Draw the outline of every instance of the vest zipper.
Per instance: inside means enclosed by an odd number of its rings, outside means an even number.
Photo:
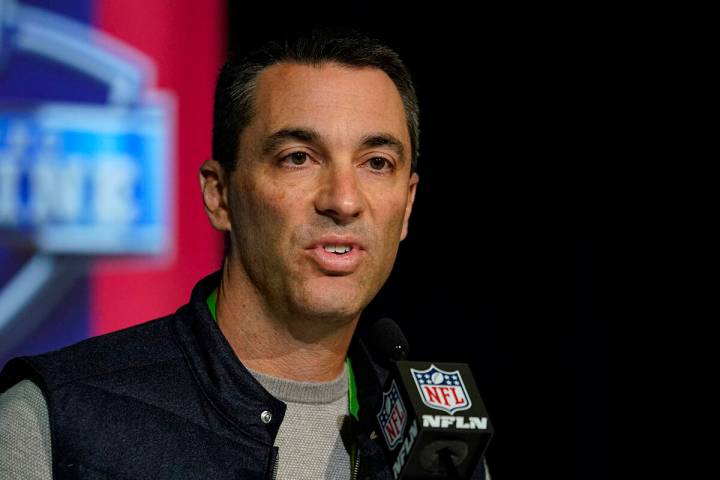
[[[359,453],[356,448],[354,463],[351,474],[351,480],[357,480],[358,476],[359,468],[359,457],[360,459]]]
[[[274,456],[274,462],[272,467],[272,471],[271,480],[277,480],[278,471],[279,467],[279,449],[277,449],[277,453]]]

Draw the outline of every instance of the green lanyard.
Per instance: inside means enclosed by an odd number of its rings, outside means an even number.
[[[357,392],[355,380],[350,358],[347,356],[345,362],[348,369],[348,406],[350,414],[358,421],[359,403],[357,397]],[[217,307],[217,288],[215,288],[207,299],[207,304],[214,320],[217,321],[216,309]]]

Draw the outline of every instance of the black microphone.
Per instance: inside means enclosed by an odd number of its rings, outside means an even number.
[[[405,360],[409,353],[409,345],[402,331],[395,321],[390,318],[385,317],[377,320],[370,326],[366,334],[368,348],[370,349],[376,359],[388,366],[393,362]]]
[[[494,432],[468,364],[412,361],[406,360],[409,350],[408,343],[399,327],[392,319],[382,318],[371,326],[366,335],[368,347],[378,360],[385,363],[391,373],[383,389],[383,397],[377,412],[373,412],[382,443],[395,479],[432,478],[469,479],[480,461]]]

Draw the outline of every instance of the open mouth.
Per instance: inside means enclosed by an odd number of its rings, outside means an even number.
[[[308,249],[307,253],[314,262],[324,273],[332,275],[341,274],[348,274],[353,272],[358,268],[365,257],[363,248],[355,244],[331,244],[317,244],[312,248]]]
[[[326,252],[333,253],[337,255],[343,255],[348,253],[352,250],[352,246],[346,245],[324,245],[323,248]]]

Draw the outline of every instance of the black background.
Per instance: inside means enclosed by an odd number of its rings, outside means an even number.
[[[367,318],[389,316],[398,321],[407,336],[414,359],[470,363],[496,432],[486,455],[494,480],[534,478],[607,478],[607,435],[606,388],[607,335],[605,323],[594,313],[592,296],[595,217],[601,177],[609,154],[606,140],[615,133],[607,121],[616,76],[608,67],[607,39],[613,37],[582,15],[568,23],[549,12],[424,12],[425,22],[411,21],[409,12],[365,5],[343,6],[343,13],[328,11],[273,11],[273,6],[251,16],[236,2],[230,2],[228,17],[230,51],[245,51],[271,38],[320,26],[354,26],[380,37],[398,51],[413,75],[421,107],[420,181],[408,238],[401,246],[395,270],[383,290],[363,315]]]

